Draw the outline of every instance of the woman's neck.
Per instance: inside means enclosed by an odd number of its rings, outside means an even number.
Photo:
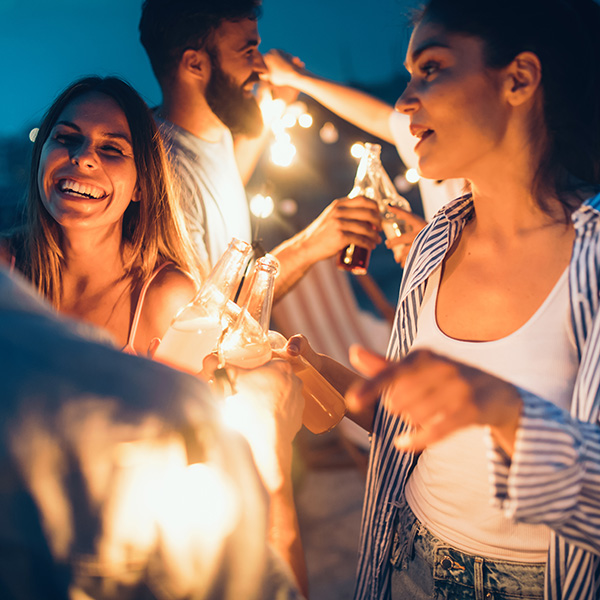
[[[62,249],[64,256],[65,266],[63,272],[63,278],[81,280],[100,283],[110,279],[114,281],[122,278],[126,273],[123,241],[121,236],[120,223],[111,231],[87,231],[69,232],[63,231],[62,242]]]

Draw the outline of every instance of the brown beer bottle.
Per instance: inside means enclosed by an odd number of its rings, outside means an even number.
[[[405,222],[397,219],[387,206],[391,205],[398,206],[410,212],[410,205],[403,197],[399,195],[382,165],[380,160],[381,146],[378,144],[364,143],[364,153],[358,166],[353,188],[347,197],[363,196],[377,201],[382,218],[383,230],[387,238],[398,237],[407,231],[407,226]],[[366,275],[371,251],[369,249],[351,244],[342,250],[338,259],[338,267],[358,275]]]

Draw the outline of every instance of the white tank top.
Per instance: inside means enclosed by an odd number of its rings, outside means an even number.
[[[545,562],[549,539],[549,530],[546,526],[517,523],[505,517],[502,511],[492,505],[483,426],[471,426],[425,449],[407,483],[406,496],[409,505],[417,517],[434,535],[464,551],[490,558],[526,562]],[[563,274],[538,310],[521,328],[504,338],[487,342],[465,342],[448,337],[437,326],[435,310],[441,270],[440,265],[429,278],[419,317],[417,335],[411,350],[423,347],[494,374],[567,410],[570,405],[578,364],[577,353],[570,320],[567,270]]]

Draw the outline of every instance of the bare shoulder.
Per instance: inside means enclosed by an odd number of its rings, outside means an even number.
[[[135,350],[140,353],[145,353],[150,343],[153,338],[162,338],[175,316],[181,308],[190,302],[196,294],[198,286],[192,278],[174,265],[167,265],[154,278],[148,287],[142,308],[137,332],[135,338]]]
[[[174,265],[168,265],[162,269],[154,278],[148,287],[143,310],[155,313],[158,317],[161,313],[165,313],[170,320],[178,310],[192,300],[197,291],[197,284],[189,275]]]

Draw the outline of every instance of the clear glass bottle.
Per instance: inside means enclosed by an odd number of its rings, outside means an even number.
[[[154,354],[155,359],[175,367],[195,374],[201,371],[204,358],[215,349],[224,329],[227,324],[227,316],[231,311],[232,299],[236,293],[252,252],[252,246],[246,242],[234,238],[205,281],[193,301],[183,308],[175,317]]]
[[[390,204],[410,211],[410,205],[398,192],[382,165],[380,158],[381,148],[380,144],[364,143],[364,152],[357,169],[354,185],[348,197],[364,196],[377,202],[382,218],[382,225],[384,233],[388,239],[400,236],[408,230],[407,224],[403,220],[397,219],[394,213],[388,209]],[[338,267],[358,275],[367,274],[371,250],[352,244],[342,250],[338,259]],[[399,252],[399,248],[393,253]]]
[[[219,343],[218,349],[220,362],[243,368],[255,368],[267,362],[271,357],[271,346],[267,335],[273,299],[275,278],[279,270],[279,262],[274,256],[267,254],[256,261],[248,289],[239,314],[233,324],[227,329]]]

